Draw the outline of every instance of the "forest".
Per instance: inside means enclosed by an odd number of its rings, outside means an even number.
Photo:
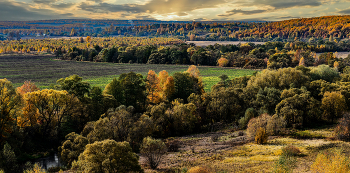
[[[62,159],[66,162],[67,168],[56,168],[56,171],[69,168],[74,171],[117,172],[142,171],[135,154],[140,152],[152,159],[148,162],[153,170],[159,164],[154,157],[163,154],[176,142],[169,140],[165,143],[157,139],[164,139],[196,133],[210,132],[219,124],[225,124],[241,129],[247,128],[247,134],[255,138],[258,144],[266,143],[267,136],[278,135],[293,135],[285,129],[306,129],[321,125],[334,124],[340,120],[335,130],[337,139],[349,141],[349,117],[346,113],[350,107],[350,91],[349,84],[350,68],[346,66],[341,74],[336,67],[331,67],[325,64],[309,68],[302,65],[292,68],[281,68],[277,70],[265,70],[252,76],[246,76],[229,80],[226,75],[220,76],[221,81],[213,87],[211,92],[205,93],[199,70],[194,66],[190,66],[187,71],[169,76],[166,71],[162,71],[158,74],[150,70],[146,77],[132,72],[124,74],[110,82],[103,90],[98,87],[91,87],[89,83],[83,82],[81,77],[74,75],[60,79],[49,89],[40,89],[33,83],[29,81],[24,83],[21,87],[14,88],[9,80],[1,79],[1,129],[2,159],[1,168],[6,172],[19,172],[30,169],[40,169],[35,166],[31,168],[25,162],[38,155],[54,151],[57,146]],[[101,151],[101,147],[111,147],[112,155],[100,156],[101,161],[93,160],[93,153]],[[112,158],[118,158],[120,154],[126,157],[120,161],[107,161]],[[127,154],[118,152],[122,148]]]
[[[52,20],[22,22],[8,21],[0,22],[0,33],[4,34],[8,40],[18,39],[25,37],[35,38],[37,36],[73,36],[84,37],[89,36],[98,37],[121,36],[126,37],[130,36],[145,37],[175,37],[182,40],[215,41],[235,41],[239,40],[244,41],[292,41],[296,40],[305,41],[320,39],[330,38],[338,41],[345,38],[349,38],[350,30],[350,15],[343,15],[341,16],[327,16],[311,18],[304,18],[287,20],[275,22],[261,21],[250,22],[236,21],[194,21],[190,22],[182,21],[156,21],[138,20],[134,21],[120,20]]]

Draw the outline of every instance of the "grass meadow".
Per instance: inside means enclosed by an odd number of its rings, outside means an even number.
[[[24,81],[31,81],[41,88],[48,88],[51,84],[55,84],[58,79],[67,77],[71,75],[76,74],[82,77],[84,81],[88,82],[93,86],[97,86],[103,88],[114,78],[117,78],[120,74],[132,71],[146,76],[149,70],[153,70],[157,73],[163,70],[165,70],[171,75],[177,72],[187,71],[188,65],[138,64],[129,64],[84,62],[68,61],[56,60],[51,56],[0,56],[0,79],[6,78],[10,81],[17,87],[22,85]],[[198,67],[204,82],[206,91],[210,91],[211,87],[221,80],[217,77],[225,73],[230,79],[247,75],[251,75],[256,71],[252,70],[214,67]]]

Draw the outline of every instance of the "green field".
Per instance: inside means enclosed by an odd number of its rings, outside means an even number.
[[[0,79],[6,78],[10,81],[17,87],[22,85],[24,81],[31,81],[41,88],[46,88],[53,84],[55,84],[58,79],[70,76],[71,75],[76,74],[82,77],[84,81],[89,82],[92,86],[96,86],[104,88],[112,79],[117,77],[123,73],[127,73],[131,71],[142,74],[144,76],[146,76],[149,70],[153,70],[158,73],[163,70],[165,70],[171,75],[177,72],[187,71],[188,65],[174,65],[152,64],[129,64],[82,62],[70,61],[54,60],[54,58],[49,56],[0,56]],[[242,76],[251,75],[256,71],[252,70],[212,67],[198,67],[204,82],[206,91],[210,91],[210,88],[220,80],[218,76],[225,74],[231,79]]]

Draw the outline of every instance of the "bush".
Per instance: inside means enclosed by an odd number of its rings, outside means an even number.
[[[268,136],[265,129],[261,127],[260,126],[256,133],[255,140],[257,144],[263,144],[267,143]]]
[[[167,150],[169,152],[178,152],[178,151],[180,147],[180,143],[179,141],[175,139],[176,140],[169,139],[171,140],[167,140],[165,144],[166,144]]]
[[[217,142],[220,136],[217,134],[215,134],[211,136],[212,143],[213,142]]]
[[[348,157],[347,157],[338,150],[335,150],[335,151],[320,153],[317,156],[315,161],[311,166],[311,171],[317,173],[329,173],[327,172],[338,173],[349,172],[350,170],[350,163]]]
[[[280,156],[278,161],[276,161],[273,172],[276,173],[292,173],[296,163],[296,158],[294,157],[290,157],[283,155]]]
[[[266,130],[269,135],[277,135],[281,134],[286,126],[287,123],[283,117],[279,117],[275,114],[271,119],[270,118],[267,124]]]
[[[147,137],[143,139],[143,141],[142,145],[140,149],[141,150],[141,154],[146,157],[146,159],[152,169],[156,169],[161,161],[164,154],[166,153],[167,149],[165,145],[161,140],[157,140],[150,137]]]
[[[192,167],[189,171],[188,169],[188,173],[210,173],[211,172],[208,168],[201,166],[195,166],[197,167]]]
[[[336,128],[335,129],[335,133],[337,137],[339,140],[350,141],[350,113],[345,113],[343,116],[343,117],[339,122]]]
[[[143,172],[138,162],[139,158],[137,154],[133,152],[128,142],[117,142],[113,140],[105,140],[103,141],[98,141],[87,145],[83,153],[80,154],[78,161],[74,161],[72,164],[72,169],[81,172],[120,172],[124,173],[131,172]]]
[[[46,173],[46,172],[40,165],[36,163],[37,164],[34,164],[33,168],[25,170],[24,169],[24,173]]]
[[[264,114],[260,115],[260,116],[256,118],[252,118],[249,122],[247,126],[247,133],[249,137],[255,137],[258,129],[260,128],[264,128],[266,131],[267,124],[268,122],[271,118],[272,117],[267,114]]]
[[[285,147],[282,149],[282,155],[288,156],[289,157],[293,156],[297,156],[301,154],[301,153],[300,149],[292,145],[289,145]]]

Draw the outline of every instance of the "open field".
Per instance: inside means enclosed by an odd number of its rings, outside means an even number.
[[[337,52],[338,56],[338,58],[347,58],[350,53],[350,52]],[[319,56],[323,53],[317,53],[317,56]]]
[[[169,152],[162,161],[157,171],[146,169],[146,172],[166,172],[187,170],[193,167],[198,166],[206,167],[212,172],[273,172],[275,166],[282,153],[282,148],[291,145],[297,147],[301,151],[300,155],[295,157],[296,162],[291,172],[305,173],[310,172],[310,167],[315,160],[318,153],[335,149],[341,149],[346,156],[350,155],[349,143],[345,142],[328,140],[332,135],[334,128],[330,127],[325,127],[327,128],[307,130],[308,133],[315,136],[317,134],[320,138],[299,139],[287,137],[270,136],[267,144],[261,145],[255,144],[254,139],[245,136],[239,136],[238,131],[232,132],[229,130],[188,136],[175,138],[180,144],[179,152]],[[140,162],[143,167],[147,168],[145,158],[141,157]],[[217,136],[217,140],[213,141],[213,136]]]
[[[192,43],[193,43],[197,46],[202,46],[215,45],[217,42],[217,44],[226,45],[233,44],[231,45],[236,45],[241,44],[248,43],[250,42],[242,41],[186,41],[187,44]],[[266,42],[252,42],[250,43],[259,44],[263,44]]]
[[[56,60],[51,56],[30,56],[0,56],[0,78],[6,78],[12,82],[17,87],[23,84],[24,81],[30,80],[40,87],[45,88],[49,87],[51,84],[55,84],[58,79],[70,76],[71,75],[76,74],[82,77],[84,81],[89,82],[92,86],[96,86],[104,88],[114,78],[118,77],[120,74],[132,71],[146,76],[149,70],[153,70],[158,73],[163,70],[165,70],[171,75],[177,72],[187,71],[188,65],[170,65],[148,64],[128,64],[81,62]],[[212,85],[216,84],[220,79],[217,77],[223,74],[229,75],[230,79],[237,77],[248,75],[252,75],[255,71],[251,70],[214,67],[199,67],[205,86],[206,91],[209,91]]]

